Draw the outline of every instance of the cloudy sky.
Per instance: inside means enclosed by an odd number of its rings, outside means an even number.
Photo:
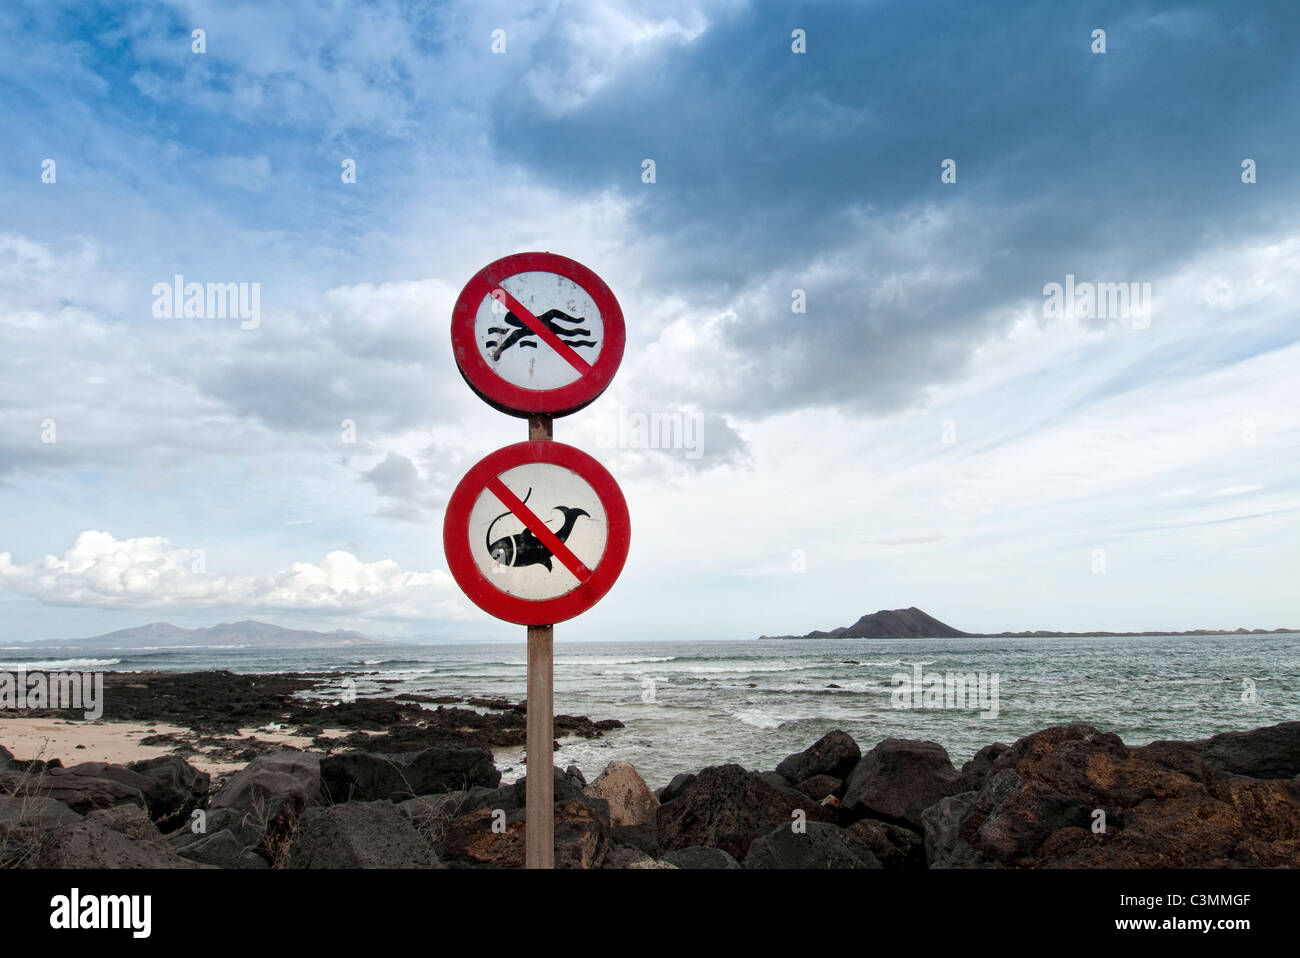
[[[298,627],[514,640],[523,630],[491,619],[459,595],[441,552],[442,512],[453,485],[484,454],[525,437],[525,426],[478,401],[458,375],[448,341],[452,302],[476,269],[514,251],[555,250],[590,265],[618,295],[628,324],[628,353],[614,384],[596,404],[556,423],[556,437],[593,453],[619,478],[633,518],[632,551],[620,582],[597,608],[557,630],[563,638],[740,638],[845,625],[869,610],[915,605],[965,630],[1300,626],[1300,434],[1299,15],[1293,3],[937,3],[695,3],[376,3],[12,4],[0,8],[0,641],[87,636],[159,619],[190,627],[250,617]],[[154,285],[193,281],[259,284],[257,328],[236,318],[156,316]],[[1045,286],[1073,283],[1151,284],[1151,311],[1049,308]],[[650,413],[699,425],[698,448],[652,448],[634,424]]]

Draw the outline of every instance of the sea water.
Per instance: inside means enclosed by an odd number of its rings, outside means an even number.
[[[555,653],[555,711],[621,721],[627,726],[596,739],[562,739],[554,761],[561,766],[576,764],[592,779],[612,759],[632,762],[652,787],[665,784],[675,773],[730,762],[765,771],[835,727],[848,731],[865,750],[888,736],[940,742],[958,766],[986,743],[1006,742],[1048,726],[1083,723],[1116,733],[1128,744],[1201,737],[1300,718],[1300,633],[1261,635],[1035,638],[761,640],[697,642],[557,642]],[[374,645],[315,649],[166,649],[103,651],[55,659],[48,650],[29,655],[14,649],[0,650],[0,668],[67,668],[170,671],[218,669],[249,673],[307,671],[338,674],[319,695],[336,698],[343,693],[343,678],[353,677],[358,696],[411,694],[525,698],[525,647],[523,641],[507,644]],[[913,679],[919,669],[927,677],[954,674],[997,676],[997,707],[949,707],[949,702],[895,694],[901,678]],[[508,782],[523,773],[522,749],[495,750]]]

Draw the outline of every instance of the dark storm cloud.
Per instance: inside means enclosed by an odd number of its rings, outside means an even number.
[[[752,8],[715,23],[700,38],[622,75],[575,110],[554,116],[518,89],[497,105],[495,128],[499,150],[546,182],[576,190],[611,188],[641,203],[635,224],[661,253],[646,272],[650,285],[688,301],[692,313],[733,309],[739,321],[725,327],[726,342],[749,368],[720,409],[753,413],[826,403],[886,410],[914,401],[926,386],[960,374],[975,343],[1009,320],[1008,309],[1041,305],[1043,285],[1073,273],[1082,281],[1152,281],[1203,249],[1282,229],[1298,184],[1289,162],[1298,136],[1288,109],[1299,74],[1300,19],[1293,4],[1099,4],[1084,12],[1062,5],[1034,3],[982,6],[953,2],[934,4],[819,5],[791,14]],[[1245,156],[1260,164],[1260,184],[1243,186],[1239,166]],[[940,162],[950,156],[958,163],[956,185],[940,183]],[[808,53],[791,53],[790,30],[807,30]],[[808,314],[791,314],[793,288],[807,290]],[[1090,52],[1092,29],[1107,30],[1107,53]],[[642,158],[655,159],[657,183],[640,182]]]

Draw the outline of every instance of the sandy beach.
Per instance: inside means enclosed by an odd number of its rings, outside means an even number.
[[[191,765],[218,778],[228,775],[248,763],[231,757],[228,745],[219,749],[203,745],[198,734],[189,729],[172,724],[101,721],[92,722],[51,718],[0,717],[0,741],[18,760],[60,760],[66,767],[88,761],[121,764],[155,758],[175,753],[177,744],[143,744],[142,740],[157,735],[166,735],[189,744],[195,751],[184,756]],[[313,736],[264,729],[241,729],[227,738],[237,738],[253,748],[268,744],[305,750],[312,747]],[[323,737],[342,737],[348,733],[339,730],[323,730]]]

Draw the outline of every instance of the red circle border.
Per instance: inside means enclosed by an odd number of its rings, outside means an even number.
[[[584,265],[561,255],[545,252],[527,252],[507,256],[490,263],[472,277],[458,296],[452,314],[451,334],[454,357],[462,376],[477,395],[498,410],[519,417],[542,414],[562,416],[578,411],[599,397],[608,386],[621,363],[626,341],[625,323],[621,309],[613,293],[600,277]],[[600,355],[588,372],[567,385],[547,390],[530,390],[509,383],[494,371],[483,358],[474,336],[475,319],[483,300],[509,276],[532,271],[544,271],[562,275],[582,287],[591,296],[600,312],[605,334]]]
[[[443,533],[444,552],[450,572],[461,589],[478,607],[498,618],[521,625],[546,625],[568,620],[588,610],[608,592],[623,569],[630,546],[630,521],[625,499],[614,477],[593,457],[572,446],[553,441],[527,441],[500,448],[473,466],[456,486],[447,505]],[[591,484],[605,509],[608,528],[605,550],[590,577],[571,591],[549,600],[527,600],[502,592],[485,576],[471,555],[467,529],[471,510],[489,480],[514,467],[530,463],[547,463],[569,468]]]

